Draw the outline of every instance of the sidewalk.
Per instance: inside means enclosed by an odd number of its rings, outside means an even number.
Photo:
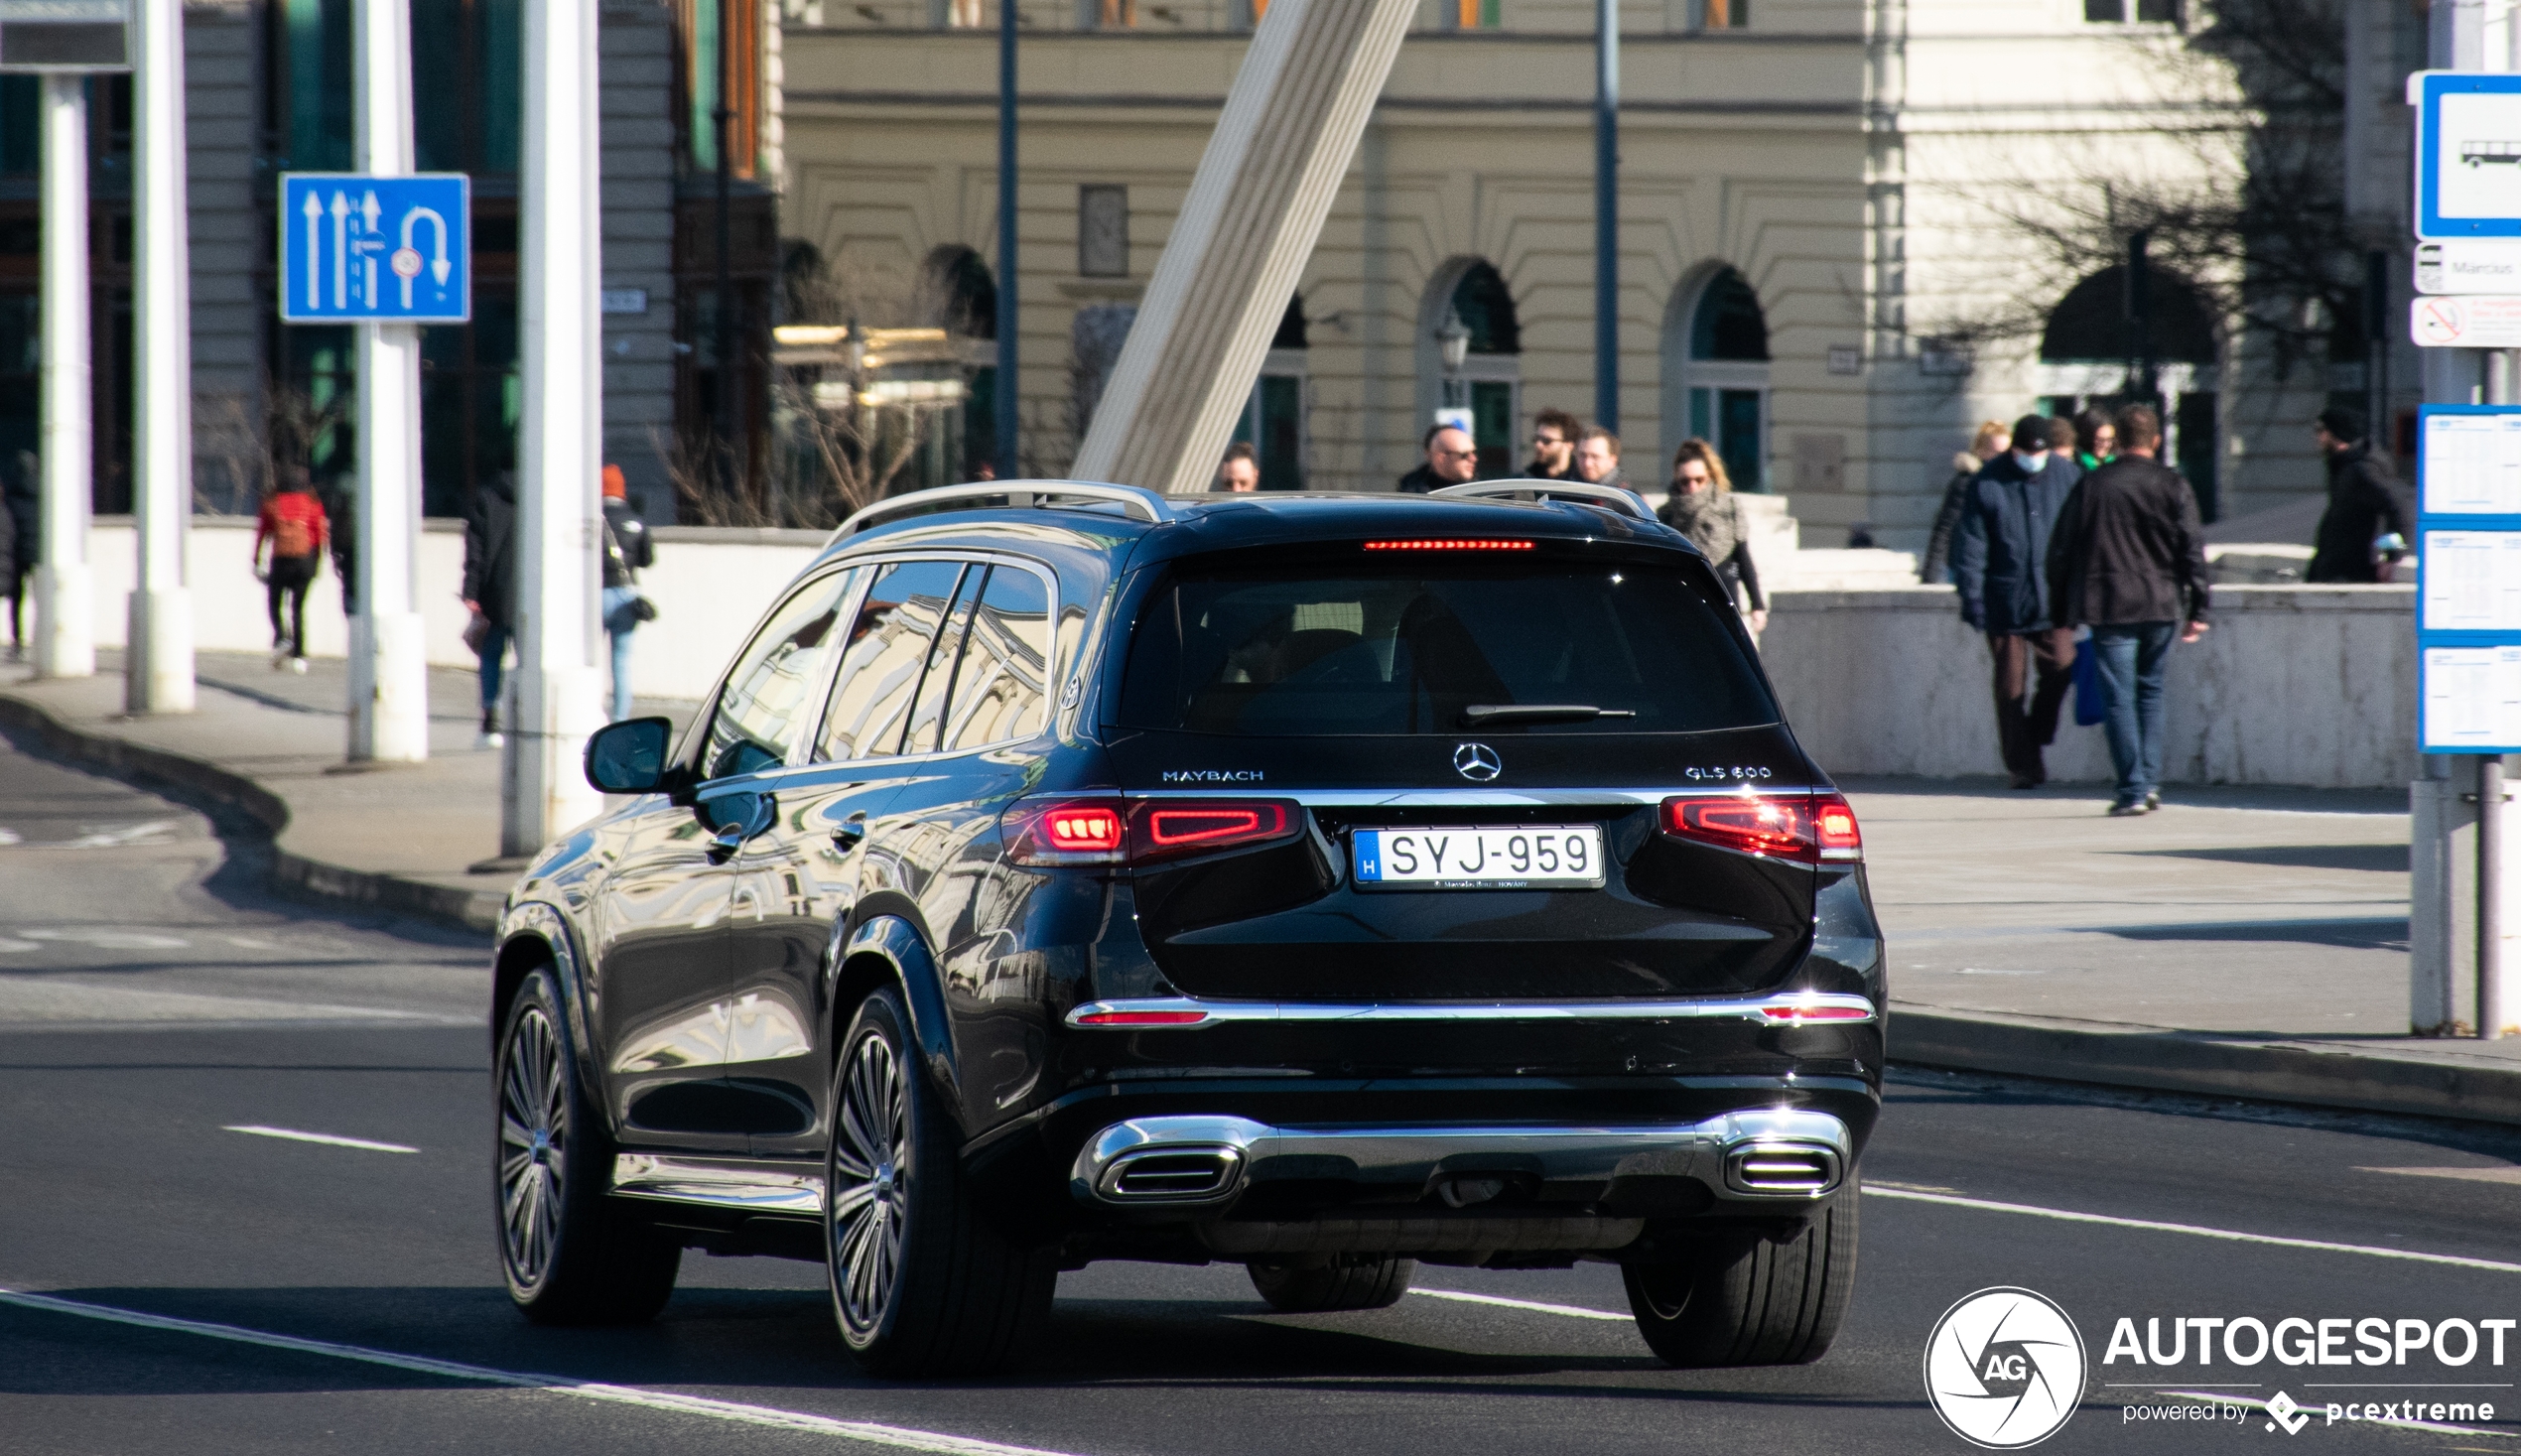
[[[2107,819],[2101,789],[2009,793],[1995,781],[1850,780],[1846,784],[1864,827],[1871,883],[1892,944],[1891,1054],[1900,1063],[2383,1112],[2521,1124],[2521,1043],[2408,1037],[2408,819],[2402,794],[2254,788],[2173,789],[2164,812],[2132,821]],[[203,654],[198,713],[165,719],[123,719],[120,668],[111,654],[95,679],[31,683],[24,668],[0,669],[0,725],[111,773],[168,782],[247,812],[274,833],[276,879],[303,894],[376,904],[486,930],[493,922],[515,870],[486,864],[497,855],[498,753],[474,748],[476,680],[470,672],[432,670],[432,760],[358,772],[344,765],[343,664],[320,659],[307,677],[272,672],[262,657]],[[640,709],[686,721],[696,704],[641,700]]]

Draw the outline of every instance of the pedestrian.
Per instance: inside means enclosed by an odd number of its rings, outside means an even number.
[[[1711,563],[1739,611],[1746,596],[1749,605],[1745,618],[1755,636],[1763,631],[1769,613],[1748,543],[1749,521],[1739,499],[1732,493],[1728,472],[1716,448],[1703,439],[1689,438],[1678,446],[1672,463],[1669,498],[1659,514],[1662,521],[1688,538]]]
[[[625,474],[617,464],[606,463],[602,470],[602,515],[604,526],[602,573],[602,620],[611,651],[611,721],[619,722],[632,716],[631,637],[640,622],[655,618],[656,607],[637,588],[637,572],[654,564],[653,542],[645,523],[627,499]]]
[[[1950,543],[1972,482],[1984,465],[2009,447],[2012,429],[2001,421],[1982,422],[1974,434],[1970,449],[1952,457],[1954,473],[1948,482],[1930,532],[1920,576],[1921,583],[1931,585],[1950,581]]]
[[[17,468],[0,489],[0,495],[14,524],[9,540],[14,569],[0,577],[0,587],[8,596],[11,639],[10,658],[14,661],[24,661],[27,640],[24,607],[27,587],[41,560],[42,506],[39,459],[33,451],[20,451],[16,458]]]
[[[1951,564],[1963,620],[1986,635],[1990,646],[2000,751],[2014,789],[2034,789],[2047,780],[2044,749],[2054,741],[2059,711],[2072,680],[2075,632],[2054,620],[2045,567],[2051,532],[2079,472],[2062,451],[2053,448],[2048,418],[2027,414],[2014,427],[2011,451],[1990,462],[1972,481],[1954,536]]]
[[[267,604],[275,641],[271,659],[272,669],[307,673],[305,612],[307,593],[320,570],[329,535],[329,521],[306,466],[284,466],[279,488],[262,503],[251,550],[255,573],[267,586]],[[267,542],[270,548],[267,562],[264,551]]]
[[[2115,421],[2117,458],[2082,478],[2068,495],[2052,536],[2046,565],[2060,624],[2090,626],[2116,785],[2111,816],[2140,815],[2159,807],[2163,757],[2164,686],[2172,642],[2195,642],[2206,630],[2210,592],[2198,507],[2189,481],[2159,461],[2161,419],[2149,406],[2130,406]]]
[[[1231,493],[1249,493],[1259,490],[1260,474],[1255,448],[1249,442],[1237,442],[1230,446],[1221,463],[1215,490]]]
[[[1396,489],[1405,493],[1428,493],[1453,485],[1470,482],[1476,475],[1478,451],[1471,435],[1457,426],[1438,424],[1429,428],[1422,440],[1426,461],[1399,479]]]
[[[512,472],[502,468],[485,476],[476,489],[465,516],[465,550],[461,596],[471,615],[464,637],[478,659],[482,718],[475,748],[497,747],[504,742],[499,708],[504,658],[514,627],[517,587],[515,486]]]
[[[1526,478],[1564,479],[1572,477],[1575,444],[1582,431],[1581,422],[1570,413],[1553,407],[1541,410],[1535,417],[1533,428],[1533,458],[1522,472]]]
[[[0,491],[0,584],[6,585],[11,596],[12,615],[15,614],[17,585],[21,575],[17,554],[17,535],[13,510],[6,491]],[[23,660],[23,639],[13,634],[10,655],[12,661]]]
[[[2340,407],[2323,411],[2314,429],[2314,439],[2326,462],[2328,502],[2315,534],[2315,554],[2304,577],[2310,583],[2372,583],[2388,581],[2387,564],[2396,560],[2413,531],[2388,458],[2375,453],[2365,435],[2365,421],[2357,411]],[[2401,544],[2385,551],[2380,544],[2386,532]]]
[[[316,492],[328,515],[331,561],[335,573],[345,618],[360,615],[362,610],[357,600],[356,544],[356,501],[352,475],[337,473],[332,475],[329,486],[318,484]]]
[[[1621,444],[1616,434],[1597,425],[1582,432],[1572,460],[1576,478],[1588,483],[1627,487],[1627,482],[1620,466]]]
[[[2118,433],[2111,417],[2100,410],[2088,408],[2072,416],[2071,424],[2075,434],[2076,463],[2087,473],[2110,462],[2117,453]]]

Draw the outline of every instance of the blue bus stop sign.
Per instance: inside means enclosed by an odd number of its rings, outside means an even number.
[[[281,180],[279,230],[280,313],[288,323],[467,323],[470,279],[468,178],[459,173],[380,177],[349,174],[284,174]]]
[[[2417,108],[2414,230],[2419,239],[2521,238],[2521,73],[2419,71],[2408,77],[2408,101]]]

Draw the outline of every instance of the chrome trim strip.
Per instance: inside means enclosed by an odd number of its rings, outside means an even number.
[[[792,1171],[756,1162],[625,1152],[615,1156],[610,1192],[620,1196],[762,1213],[822,1215],[825,1182],[820,1172]]]
[[[1444,487],[1430,493],[1427,498],[1469,499],[1502,501],[1518,494],[1529,494],[1535,497],[1531,504],[1542,504],[1552,498],[1607,507],[1638,520],[1651,522],[1658,519],[1641,494],[1623,486],[1527,477],[1504,477]]]
[[[1674,797],[1732,797],[1749,787],[1764,793],[1807,794],[1835,791],[1763,780],[1662,788],[1552,788],[1510,790],[1492,784],[1476,788],[1444,788],[1394,791],[1225,786],[1210,788],[1168,786],[1156,789],[1129,789],[1119,791],[1128,799],[1190,798],[1203,800],[1257,798],[1296,801],[1308,808],[1488,808],[1581,806],[1609,804],[1654,805]]]
[[[1853,1154],[1849,1129],[1836,1116],[1804,1109],[1767,1109],[1724,1114],[1691,1124],[1647,1126],[1480,1125],[1417,1127],[1328,1126],[1279,1127],[1237,1117],[1195,1115],[1140,1118],[1112,1125],[1085,1143],[1072,1165],[1071,1196],[1088,1205],[1143,1206],[1148,1200],[1115,1197],[1108,1181],[1124,1161],[1177,1149],[1187,1152],[1230,1148],[1242,1155],[1233,1187],[1179,1206],[1220,1205],[1251,1184],[1268,1181],[1272,1159],[1299,1159],[1298,1176],[1323,1177],[1323,1159],[1345,1163],[1359,1181],[1421,1187],[1440,1173],[1448,1159],[1513,1158],[1548,1181],[1604,1181],[1617,1176],[1696,1176],[1723,1199],[1812,1201],[1837,1187]],[[1827,1157],[1834,1172],[1828,1185],[1812,1191],[1756,1192],[1734,1187],[1725,1174],[1737,1151],[1808,1149]]]
[[[1097,482],[1054,480],[1006,480],[936,487],[891,497],[859,510],[842,523],[828,540],[826,549],[862,531],[958,502],[984,501],[1005,496],[1006,504],[998,509],[1046,509],[1050,500],[1064,498],[1121,505],[1127,513],[1153,525],[1175,520],[1175,512],[1165,495],[1139,487]]]
[[[1184,997],[1154,997],[1093,1001],[1075,1006],[1063,1020],[1073,1029],[1122,1031],[1192,1030],[1232,1022],[1345,1022],[1368,1023],[1422,1022],[1515,1022],[1611,1020],[1739,1019],[1765,1024],[1789,1025],[1770,1016],[1771,1009],[1860,1009],[1864,1015],[1809,1022],[1813,1025],[1860,1025],[1877,1020],[1878,1010],[1866,996],[1849,993],[1801,993],[1753,998],[1659,999],[1566,1002],[1323,1004],[1319,1003],[1224,1001]],[[1203,1012],[1203,1020],[1165,1025],[1092,1025],[1080,1019],[1091,1014],[1121,1012]]]

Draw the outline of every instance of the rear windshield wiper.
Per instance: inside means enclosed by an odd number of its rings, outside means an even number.
[[[1634,711],[1602,708],[1590,705],[1562,705],[1533,704],[1529,705],[1476,705],[1467,707],[1460,720],[1465,727],[1477,727],[1494,723],[1559,721],[1590,721],[1600,719],[1631,719],[1637,716]]]

